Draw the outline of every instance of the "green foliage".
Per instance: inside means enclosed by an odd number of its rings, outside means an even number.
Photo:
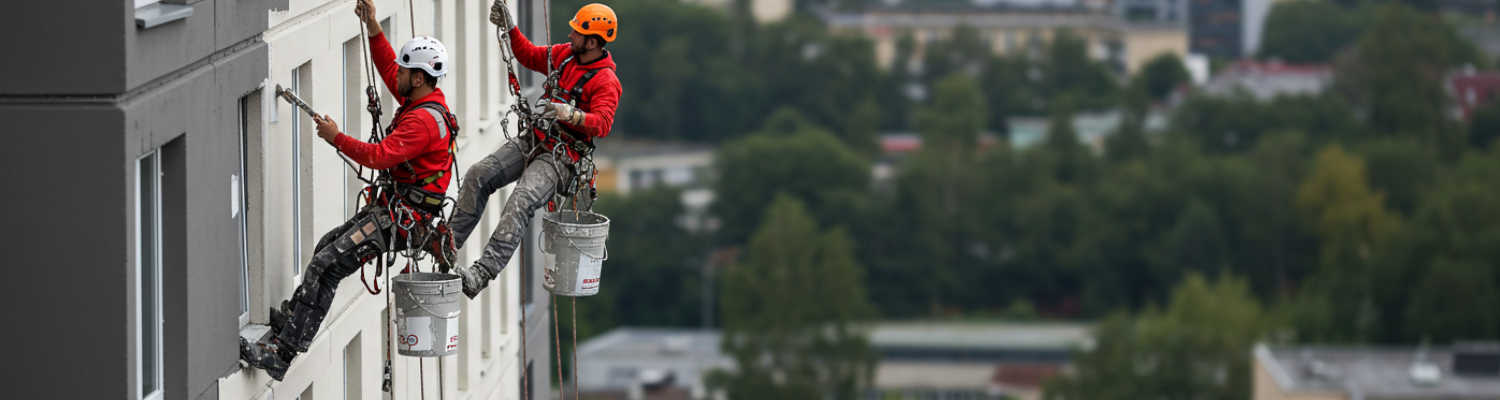
[[[1332,95],[1308,96],[1283,96],[1262,103],[1245,93],[1226,97],[1195,97],[1188,100],[1171,114],[1170,134],[1185,138],[1211,153],[1228,153],[1245,151],[1255,146],[1261,136],[1270,133],[1293,130],[1307,133],[1314,143],[1351,139],[1361,133],[1361,126],[1355,121],[1352,109],[1344,100]]]
[[[1379,7],[1370,26],[1358,40],[1347,57],[1342,57],[1336,64],[1335,89],[1366,115],[1370,126],[1376,133],[1392,135],[1417,135],[1434,144],[1447,145],[1454,141],[1445,112],[1448,106],[1447,97],[1442,86],[1442,79],[1451,68],[1468,63],[1482,63],[1474,45],[1462,39],[1451,25],[1434,15],[1422,13],[1397,3],[1389,3]]]
[[[1075,359],[1075,373],[1054,379],[1046,384],[1043,398],[1051,400],[1175,398],[1196,399],[1248,399],[1251,392],[1251,375],[1250,348],[1269,328],[1269,319],[1242,279],[1225,275],[1211,282],[1196,273],[1185,278],[1173,291],[1169,305],[1163,310],[1149,308],[1134,317],[1118,313],[1107,319],[1095,329],[1096,345]]]
[[[1157,101],[1161,101],[1169,94],[1180,85],[1189,81],[1190,77],[1188,70],[1179,57],[1170,53],[1164,53],[1154,57],[1145,64],[1139,72],[1133,85],[1143,88],[1150,97]]]
[[[722,286],[723,350],[735,360],[736,372],[715,371],[707,380],[712,387],[725,389],[732,399],[797,398],[856,399],[872,379],[876,357],[865,337],[852,323],[871,317],[872,311],[864,291],[862,269],[855,262],[853,240],[841,229],[821,231],[805,206],[790,196],[779,195],[766,210],[764,222],[750,239],[743,260],[727,270]]]
[[[1068,99],[1081,109],[1092,110],[1105,108],[1113,103],[1118,87],[1110,66],[1089,59],[1087,48],[1088,43],[1070,30],[1060,29],[1055,32],[1042,65],[1044,88],[1055,97],[1062,97]]]
[[[869,186],[869,164],[832,135],[801,119],[796,112],[788,110],[774,115],[765,131],[725,144],[719,149],[715,160],[719,176],[715,183],[716,199],[712,206],[713,213],[722,219],[719,243],[741,243],[746,240],[769,201],[779,193],[788,194],[807,204],[822,225],[846,225],[850,214],[845,212]]]
[[[1349,9],[1330,2],[1315,0],[1297,0],[1274,3],[1265,20],[1261,45],[1257,58],[1282,60],[1291,63],[1331,63],[1339,53],[1352,45],[1369,23],[1366,9]]]
[[[612,4],[624,26],[618,40],[606,46],[617,62],[623,93],[613,131],[640,138],[717,142],[739,137],[760,128],[760,117],[782,107],[793,107],[818,124],[835,130],[843,138],[850,129],[862,129],[851,134],[858,138],[868,134],[867,119],[874,114],[877,126],[886,127],[903,122],[896,80],[876,69],[873,46],[863,38],[830,34],[820,21],[800,14],[776,24],[761,26],[745,15],[721,12],[710,7],[671,0],[642,0]],[[576,9],[589,1],[572,0],[552,4],[552,40],[561,42],[570,28],[565,23]],[[873,113],[852,99],[882,99]],[[864,150],[868,144],[856,141],[849,144]]]
[[[1500,136],[1500,100],[1493,99],[1475,110],[1471,118],[1468,137],[1468,141],[1471,146],[1482,149],[1489,148],[1496,138]]]
[[[1327,148],[1319,153],[1310,174],[1299,187],[1295,201],[1296,206],[1322,241],[1323,252],[1321,257],[1324,264],[1361,263],[1369,260],[1376,244],[1399,229],[1400,219],[1385,209],[1383,195],[1370,190],[1363,160],[1335,146]]]
[[[964,159],[972,159],[976,152],[979,134],[983,131],[986,121],[985,113],[986,105],[982,94],[976,87],[974,80],[963,74],[953,74],[939,81],[934,88],[934,96],[930,104],[919,108],[915,115],[916,126],[922,135],[924,148],[929,148]]]

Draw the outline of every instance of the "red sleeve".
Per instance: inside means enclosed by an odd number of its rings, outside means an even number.
[[[579,130],[591,137],[601,138],[607,136],[611,131],[614,118],[622,92],[622,88],[617,76],[610,70],[606,70],[599,76],[588,83],[585,88],[589,101],[589,109],[585,110],[585,116],[583,126]]]
[[[534,45],[517,27],[513,27],[509,34],[510,38],[510,45],[515,54],[516,58],[524,67],[544,74],[547,73],[547,47]],[[554,45],[553,55],[566,54],[562,44]]]
[[[398,104],[405,104],[407,99],[398,94],[396,76],[397,78],[398,65],[394,63],[396,55],[392,47],[383,32],[381,34],[369,37],[371,58],[383,82],[388,90],[396,100]]]
[[[380,142],[375,144],[365,142],[343,134],[338,135],[335,139],[334,146],[358,164],[372,169],[387,169],[421,155],[433,135],[427,132],[436,132],[438,128],[430,116],[424,118],[425,113],[409,113],[396,123],[397,125],[390,135]]]

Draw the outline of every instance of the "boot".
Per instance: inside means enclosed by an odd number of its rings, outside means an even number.
[[[290,357],[286,356],[277,343],[273,336],[269,336],[250,344],[244,337],[239,338],[239,355],[242,366],[263,369],[273,380],[282,381],[289,366]]]

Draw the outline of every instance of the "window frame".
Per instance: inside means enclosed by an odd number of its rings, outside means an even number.
[[[305,269],[304,265],[307,254],[304,242],[303,228],[307,222],[303,211],[304,205],[302,167],[304,154],[303,149],[303,135],[302,128],[303,122],[300,116],[301,110],[287,105],[292,108],[290,122],[292,127],[291,148],[291,173],[290,190],[292,198],[292,242],[291,253],[293,257],[291,268],[291,283],[295,288],[302,280],[302,275]],[[313,71],[312,60],[308,60],[293,68],[290,90],[305,100],[311,101],[311,97],[304,94],[302,74],[304,69],[310,77]]]
[[[238,165],[233,184],[236,206],[234,210],[237,215],[236,220],[238,232],[240,272],[240,291],[241,311],[238,317],[238,327],[243,328],[250,323],[253,297],[251,293],[253,286],[250,280],[250,255],[251,251],[249,229],[249,163],[249,148],[250,124],[256,122],[250,120],[250,107],[255,106],[253,97],[260,91],[257,89],[239,98],[238,154]]]
[[[164,398],[164,370],[163,331],[161,274],[163,266],[162,255],[162,224],[161,155],[160,146],[135,159],[136,168],[134,194],[136,200],[135,213],[136,229],[134,273],[135,305],[134,309],[136,338],[135,343],[137,357],[134,363],[137,373],[135,383],[134,398],[149,400],[159,400]],[[154,321],[149,321],[157,326],[150,338],[146,338],[144,309],[148,300],[141,290],[146,269],[144,251],[151,251],[151,272],[152,296],[149,307],[153,309]],[[147,250],[144,236],[141,232],[147,222],[142,212],[145,206],[151,208],[150,234],[151,248]],[[142,173],[149,173],[151,186],[150,199],[144,199]],[[154,351],[148,356],[144,345],[146,340],[151,340]],[[151,379],[154,390],[145,394],[147,379]],[[149,160],[149,171],[142,171],[143,164]],[[149,375],[147,371],[147,357],[152,360]]]

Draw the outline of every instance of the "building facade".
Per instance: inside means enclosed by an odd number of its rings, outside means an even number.
[[[898,43],[903,36],[910,35],[914,41],[913,60],[920,60],[929,42],[949,39],[959,26],[973,27],[996,55],[1037,55],[1058,30],[1068,30],[1086,41],[1090,57],[1108,63],[1124,73],[1132,73],[1152,58],[1164,53],[1185,57],[1188,52],[1188,33],[1181,15],[1182,5],[1165,0],[1148,5],[1170,8],[1161,11],[1162,16],[1132,20],[1123,16],[1123,12],[1135,12],[1135,8],[1103,8],[1086,2],[1064,1],[1043,4],[995,2],[987,6],[904,6],[874,7],[861,12],[828,15],[826,20],[833,31],[863,36],[873,40],[876,59],[882,68],[890,68],[896,57]]]
[[[19,18],[5,28],[14,38],[33,38],[22,63],[8,63],[3,70],[26,78],[0,82],[0,115],[12,122],[9,132],[33,132],[5,152],[9,169],[30,182],[66,182],[39,185],[34,199],[9,196],[5,201],[28,232],[17,244],[16,264],[47,267],[17,269],[5,291],[16,299],[57,299],[13,314],[61,345],[18,349],[24,365],[11,387],[16,398],[236,399],[519,398],[525,385],[533,398],[550,398],[547,297],[536,274],[538,254],[527,246],[484,295],[463,302],[460,327],[465,339],[458,355],[429,359],[394,356],[393,394],[381,390],[389,333],[386,297],[368,295],[357,274],[344,281],[314,345],[296,360],[282,383],[238,364],[236,341],[266,322],[268,308],[289,297],[318,237],[350,216],[360,184],[331,148],[315,137],[311,120],[272,95],[277,85],[296,91],[321,113],[330,114],[350,136],[365,137],[372,124],[364,110],[363,41],[351,0],[131,0],[100,3],[73,0],[23,3]],[[457,66],[440,82],[463,129],[457,140],[458,173],[501,145],[516,131],[500,124],[510,102],[493,27],[487,22],[488,4],[450,0],[376,0],[376,6],[394,48],[416,33],[436,36],[448,46]],[[463,265],[474,259],[496,222],[507,191],[501,190],[461,255]],[[511,0],[514,14],[531,37],[540,38],[543,0]],[[378,83],[385,100],[383,122],[388,123],[396,107]],[[7,340],[30,340],[31,333],[8,332]],[[534,96],[539,78],[530,77],[528,91]]]

